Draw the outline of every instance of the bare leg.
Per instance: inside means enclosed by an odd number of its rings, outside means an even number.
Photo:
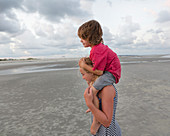
[[[90,131],[91,133],[91,134],[95,135],[97,132],[101,124],[97,121],[95,117],[93,117],[93,120]]]
[[[97,121],[95,117],[93,117],[93,120],[90,131],[91,131],[91,134],[95,135],[99,128],[101,124]],[[92,85],[93,97],[93,102],[95,106],[99,109],[99,101],[96,95],[97,95],[98,90],[96,90]]]

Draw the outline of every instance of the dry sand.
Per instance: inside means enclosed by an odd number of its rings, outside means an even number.
[[[53,68],[61,68],[63,67],[68,68],[77,67],[77,60],[57,61],[53,61],[22,63],[0,63],[0,70],[1,73],[0,78],[0,136],[81,136],[89,136],[90,120],[90,114],[84,114],[87,108],[84,101],[83,94],[85,88],[87,87],[86,82],[82,80],[78,69],[63,70],[55,71],[31,72],[25,73],[14,72],[8,75],[8,70],[21,69],[24,67],[31,67],[35,66],[37,67],[58,64],[63,64],[53,66]],[[131,63],[122,64],[122,77],[119,84],[116,85],[119,97],[116,115],[116,118],[122,130],[122,136],[169,136],[170,134],[170,90],[170,58],[163,58],[160,56],[134,56],[124,56],[120,58],[121,62],[129,62]],[[141,61],[146,63],[135,63]]]

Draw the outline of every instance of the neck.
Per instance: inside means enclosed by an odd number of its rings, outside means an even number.
[[[92,47],[96,45],[92,45],[89,47],[94,48]]]
[[[93,48],[95,45],[92,45],[89,47]],[[102,43],[102,42],[98,44],[97,45],[98,45]]]

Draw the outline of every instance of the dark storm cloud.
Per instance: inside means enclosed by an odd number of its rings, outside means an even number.
[[[170,21],[170,12],[165,10],[161,10],[163,11],[159,12],[158,17],[156,21],[156,22],[161,23],[167,22]]]

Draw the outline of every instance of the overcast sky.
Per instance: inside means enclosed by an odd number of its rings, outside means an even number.
[[[0,0],[0,58],[13,58],[36,57],[45,57],[49,58],[64,57],[81,57],[89,55],[90,48],[86,49],[81,44],[77,34],[78,27],[85,22],[92,19],[98,20],[102,27],[104,35],[104,42],[115,52],[119,55],[138,55],[161,54],[170,54],[170,0]]]

